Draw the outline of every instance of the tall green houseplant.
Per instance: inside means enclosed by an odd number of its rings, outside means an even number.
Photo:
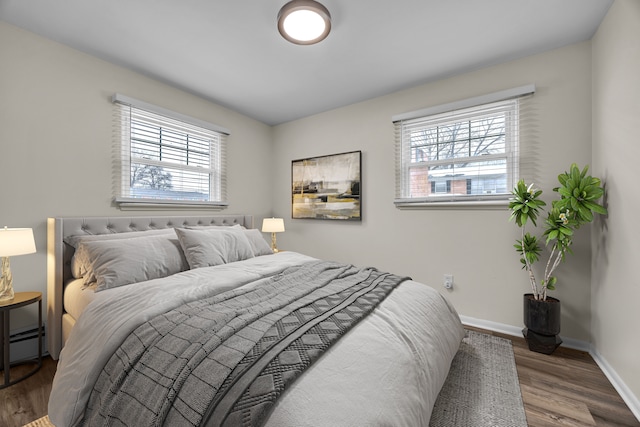
[[[514,220],[522,231],[521,239],[516,241],[515,248],[520,255],[523,268],[528,273],[533,295],[536,300],[547,300],[547,290],[554,290],[557,279],[553,274],[555,270],[565,258],[567,253],[572,253],[571,247],[575,231],[585,224],[594,220],[594,214],[606,215],[608,210],[597,202],[604,194],[600,179],[587,174],[589,166],[585,166],[581,171],[574,162],[568,172],[558,175],[560,186],[552,189],[560,195],[559,200],[554,200],[545,220],[543,236],[547,238],[545,244],[551,248],[542,279],[538,285],[533,269],[534,263],[540,260],[541,251],[540,240],[525,229],[529,221],[537,228],[536,221],[546,203],[540,199],[543,191],[533,188],[533,183],[527,186],[523,180],[519,181],[513,191],[509,206],[511,213],[510,220]]]

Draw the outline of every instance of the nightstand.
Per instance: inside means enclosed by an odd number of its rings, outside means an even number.
[[[2,355],[0,355],[0,369],[4,374],[4,382],[0,384],[0,390],[21,381],[32,375],[39,370],[42,365],[42,292],[17,292],[12,300],[4,301],[0,301],[0,347],[2,347]],[[36,359],[21,361],[11,364],[10,361],[10,311],[22,307],[35,303],[38,302],[38,355]],[[35,368],[27,374],[13,380],[10,379],[10,373],[11,367],[26,363],[32,363],[36,364]]]

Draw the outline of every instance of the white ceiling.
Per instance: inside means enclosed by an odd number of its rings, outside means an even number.
[[[173,85],[271,125],[285,122],[414,86],[418,84],[589,39],[593,35],[614,0],[320,0],[332,14],[332,32],[326,40],[314,46],[298,46],[285,41],[276,30],[276,15],[287,0],[0,0],[0,19],[43,36]]]

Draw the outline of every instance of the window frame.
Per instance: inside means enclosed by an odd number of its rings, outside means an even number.
[[[124,210],[171,209],[188,208],[186,209],[202,208],[220,210],[228,206],[226,199],[226,137],[231,133],[226,129],[217,125],[119,94],[113,94],[112,101],[115,107],[115,150],[114,171],[115,189],[114,203]],[[146,166],[157,166],[184,173],[195,173],[209,176],[209,189],[208,200],[197,200],[185,198],[170,198],[135,196],[131,193],[132,163],[142,164]],[[173,131],[180,129],[178,133],[187,141],[189,137],[211,139],[212,144],[209,148],[209,167],[200,167],[180,162],[174,162],[140,156],[134,156],[132,152],[136,144],[140,144],[140,140],[134,137],[132,146],[132,122],[140,121],[151,128],[158,129],[157,155],[161,156],[163,152],[161,136],[163,125]],[[187,147],[178,148],[188,154],[192,151]]]
[[[535,85],[531,84],[489,94],[398,115],[392,117],[395,130],[396,158],[396,196],[394,203],[399,209],[454,208],[502,208],[509,203],[510,191],[519,178],[519,167],[522,155],[519,141],[522,137],[520,130],[521,114],[520,101],[528,95],[535,93]],[[477,156],[450,157],[442,160],[414,161],[412,151],[417,147],[406,139],[405,127],[413,129],[424,126],[425,131],[431,130],[436,126],[443,126],[473,121],[478,118],[491,116],[491,107],[498,108],[498,111],[505,111],[505,104],[514,103],[513,114],[507,109],[505,115],[505,153]],[[428,167],[465,163],[490,160],[489,157],[506,162],[507,181],[506,186],[506,193],[492,194],[458,194],[418,196],[410,196],[411,170],[421,170],[429,171]],[[467,189],[472,188],[468,178],[465,184]],[[427,186],[436,181],[428,179]],[[469,135],[469,145],[472,140]]]

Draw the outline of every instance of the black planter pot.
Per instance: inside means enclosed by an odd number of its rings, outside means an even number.
[[[525,327],[523,330],[523,334],[527,341],[530,350],[546,354],[551,354],[563,342],[559,336],[561,315],[561,305],[559,300],[548,296],[546,301],[536,300],[532,294],[524,294],[523,303],[523,314]]]

